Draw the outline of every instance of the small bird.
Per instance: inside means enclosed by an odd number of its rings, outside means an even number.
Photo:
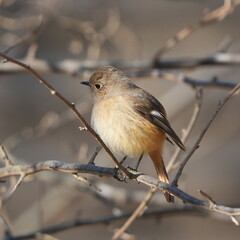
[[[157,172],[159,179],[164,182],[169,183],[169,180],[162,157],[163,145],[166,139],[171,138],[182,150],[186,150],[183,144],[168,122],[165,110],[161,103],[149,93],[134,84],[123,72],[112,66],[104,66],[94,72],[89,81],[80,82],[90,87],[94,103],[91,118],[91,124],[93,128],[112,152],[121,155],[132,157],[136,157],[145,154],[149,154]],[[168,202],[174,202],[174,196],[167,192],[164,192],[165,197]]]

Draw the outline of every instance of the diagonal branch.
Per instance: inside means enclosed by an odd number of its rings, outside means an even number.
[[[157,66],[160,57],[165,53],[174,47],[176,44],[184,39],[194,32],[200,29],[201,28],[217,22],[221,21],[233,12],[235,9],[240,3],[239,1],[229,0],[224,0],[224,1],[223,5],[218,8],[211,11],[205,12],[205,13],[198,22],[192,25],[188,26],[187,26],[182,29],[167,41],[158,51],[155,55],[154,60],[154,65]]]
[[[121,165],[113,154],[98,135],[91,127],[82,116],[76,108],[74,103],[70,103],[65,97],[58,92],[42,77],[33,69],[28,65],[10,57],[0,52],[0,56],[8,61],[9,61],[23,68],[36,77],[42,85],[43,85],[49,90],[52,95],[54,95],[61,101],[70,108],[77,117],[82,123],[87,130],[87,131],[91,133],[104,149],[118,167],[120,169],[130,178],[131,177],[128,171]]]
[[[202,102],[202,89],[199,89],[196,93],[196,100],[195,107],[190,120],[186,129],[183,129],[182,137],[181,140],[184,145],[186,141],[194,126],[198,116],[199,115]],[[167,170],[167,172],[169,172],[175,168],[176,161],[181,151],[181,149],[177,147],[171,158],[166,168]]]
[[[52,160],[47,161],[33,164],[25,165],[20,165],[6,166],[0,169],[0,179],[12,176],[31,175],[41,171],[55,171],[64,172],[70,174],[83,173],[87,173],[102,176],[111,176],[118,179],[121,173],[118,169],[114,168],[102,167],[91,164],[81,164],[65,163],[60,161]],[[162,191],[167,191],[177,197],[181,199],[186,203],[192,204],[198,207],[207,209],[210,211],[221,213],[230,216],[235,216],[240,215],[240,208],[233,208],[218,204],[211,204],[207,201],[201,200],[183,191],[176,186],[172,184],[168,184],[160,181],[154,178],[143,173],[129,170],[132,175],[132,180],[139,182],[152,188],[157,188]]]
[[[51,234],[67,230],[73,228],[77,227],[93,225],[102,224],[108,224],[115,221],[127,218],[131,216],[132,212],[124,212],[118,215],[112,215],[99,217],[95,217],[91,219],[79,219],[79,218],[60,223],[52,226],[47,227],[30,232],[21,234],[22,235],[15,235],[9,234],[8,236],[8,240],[15,240],[28,239],[36,237],[36,235],[40,233],[45,234]],[[208,214],[204,211],[202,211],[197,208],[193,206],[190,206],[184,205],[182,206],[174,206],[165,208],[150,210],[146,211],[143,215],[144,218],[151,217],[166,216],[186,214],[197,214],[201,216],[208,216]]]
[[[240,88],[240,83],[239,83],[231,90],[225,98],[222,103],[220,103],[217,109],[210,120],[209,121],[206,125],[204,129],[203,129],[195,143],[192,148],[188,153],[187,155],[180,165],[180,166],[174,179],[172,182],[173,187],[174,186],[177,186],[178,181],[180,177],[185,166],[191,157],[198,148],[201,141],[212,123],[218,114],[222,109],[224,106],[230,99]]]
[[[112,240],[116,240],[120,238],[123,234],[130,226],[138,217],[142,216],[147,209],[148,208],[147,206],[148,204],[151,200],[155,193],[157,189],[158,188],[153,188],[155,189],[151,189],[147,194],[145,198],[139,205],[123,225],[117,230],[112,238]]]

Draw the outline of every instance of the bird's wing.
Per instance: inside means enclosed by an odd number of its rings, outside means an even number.
[[[134,110],[138,113],[143,117],[159,128],[167,134],[182,150],[186,150],[183,144],[175,132],[170,125],[166,117],[165,109],[162,105],[157,99],[147,92],[140,88],[136,90],[134,94],[134,98],[137,98],[137,101],[132,101],[133,103]]]

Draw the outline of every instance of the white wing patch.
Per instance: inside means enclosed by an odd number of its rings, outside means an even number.
[[[158,111],[154,110],[150,112],[152,115],[158,117],[162,119],[164,118],[164,115]]]

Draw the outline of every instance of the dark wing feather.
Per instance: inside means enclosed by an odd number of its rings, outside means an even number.
[[[161,104],[157,99],[139,87],[138,89],[135,89],[134,98],[138,98],[138,101],[133,101],[133,105],[136,112],[137,112],[143,117],[159,128],[163,131],[183,150],[185,150],[185,148],[183,144],[175,132],[170,125],[165,115],[166,115],[164,107]]]

